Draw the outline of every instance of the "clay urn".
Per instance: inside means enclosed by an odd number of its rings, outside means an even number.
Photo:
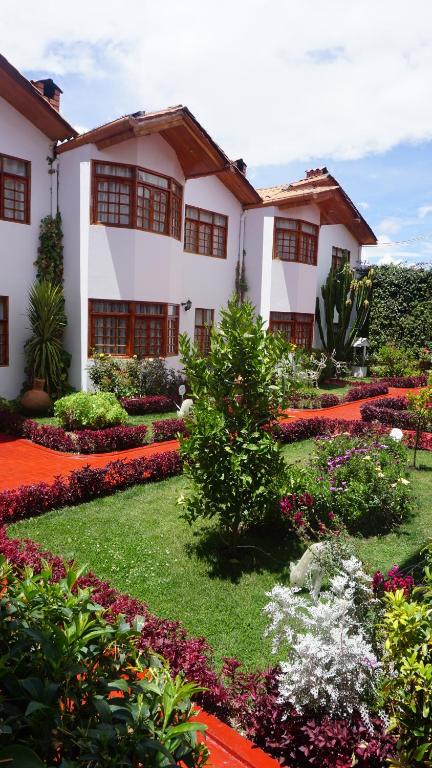
[[[22,408],[27,412],[34,414],[44,414],[51,408],[52,402],[48,393],[44,390],[45,380],[35,378],[33,381],[33,387],[25,392],[20,401]]]

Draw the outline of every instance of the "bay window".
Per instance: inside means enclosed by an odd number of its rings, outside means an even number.
[[[350,250],[342,248],[333,246],[332,249],[332,269],[339,269],[345,262],[349,263],[350,259]]]
[[[317,260],[318,237],[319,227],[314,224],[300,220],[287,218],[275,217],[274,224],[274,235],[273,258],[293,262],[297,262],[316,266]]]
[[[30,223],[30,163],[24,160],[4,155],[0,155],[0,218],[9,221],[19,223]]]
[[[179,240],[181,236],[181,214],[183,189],[175,180],[135,166],[93,162],[93,201],[91,222],[95,224],[105,224],[111,226],[134,228],[174,237]]]
[[[313,342],[314,314],[281,312],[270,312],[270,321],[269,330],[272,332],[281,332],[285,337],[287,341],[301,347],[310,348]]]
[[[179,305],[154,302],[147,302],[91,299],[89,303],[89,343],[90,351],[118,356],[161,357],[176,355],[178,351],[179,321]]]

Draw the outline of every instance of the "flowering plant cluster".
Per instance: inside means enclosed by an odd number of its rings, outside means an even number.
[[[125,397],[120,400],[121,404],[130,415],[141,415],[151,413],[160,413],[169,412],[174,409],[174,404],[171,398],[163,395],[147,395],[149,396],[137,397]]]
[[[100,453],[130,449],[144,445],[147,437],[148,429],[145,425],[129,426],[119,426],[97,430],[87,429],[71,432],[67,432],[61,427],[56,427],[48,425],[41,425],[16,413],[0,412],[0,431],[30,440],[35,443],[54,450],[64,452],[76,452],[84,454]]]
[[[96,389],[102,392],[114,393],[118,398],[141,397],[152,395],[164,395],[175,401],[178,397],[178,386],[185,383],[185,379],[182,373],[167,365],[165,360],[160,358],[152,358],[140,359],[136,356],[127,359],[115,358],[110,355],[99,353],[94,353],[91,365],[88,370],[90,380]]]
[[[266,633],[273,637],[273,652],[277,653],[283,648],[288,648],[287,659],[280,662],[279,685],[279,698],[300,713],[326,714],[335,717],[350,717],[356,712],[361,712],[367,721],[376,701],[379,663],[374,651],[368,625],[364,620],[365,612],[373,597],[368,577],[364,572],[360,561],[352,557],[341,561],[339,571],[330,578],[328,591],[322,592],[317,596],[310,587],[308,597],[303,597],[297,587],[275,586],[269,594],[270,600],[265,610],[271,622]]]
[[[388,592],[395,592],[398,590],[402,590],[406,598],[410,595],[414,586],[414,578],[410,575],[404,575],[400,570],[399,566],[395,565],[389,571],[386,577],[378,570],[374,575],[372,581],[372,587],[375,597],[383,597],[384,594]]]
[[[316,496],[313,496],[307,491],[296,493],[291,493],[282,498],[279,503],[280,510],[283,517],[294,531],[302,538],[306,540],[327,535],[332,531],[339,531],[339,524],[333,511],[329,508],[322,508],[325,506],[320,504]]]
[[[262,672],[245,673],[235,659],[227,660],[221,674],[216,673],[212,649],[203,638],[190,637],[180,622],[161,619],[151,613],[145,603],[116,591],[110,584],[89,573],[79,577],[78,584],[81,588],[92,587],[94,601],[105,608],[114,619],[120,612],[129,623],[137,616],[142,617],[139,646],[144,653],[150,649],[167,659],[173,675],[183,672],[187,679],[192,680],[205,689],[197,698],[208,712],[213,712],[226,722],[235,721],[250,739],[284,764],[307,768],[317,765],[323,768],[351,768],[354,755],[357,768],[381,768],[393,751],[395,739],[386,732],[386,724],[376,716],[366,725],[357,712],[350,718],[340,718],[327,715],[300,714],[280,700],[278,688],[278,667]],[[64,578],[65,568],[61,559],[42,549],[32,540],[9,539],[4,528],[0,530],[0,551],[17,569],[27,566],[39,573],[45,562],[49,563],[54,581]]]
[[[0,492],[0,524],[39,515],[47,511],[69,505],[77,504],[114,493],[137,484],[161,480],[182,473],[182,464],[178,451],[170,451],[145,458],[138,458],[127,461],[114,461],[101,468],[84,467],[73,472],[67,478],[59,477],[51,484],[43,482]]]
[[[155,442],[159,442],[177,439],[179,435],[185,436],[189,433],[184,420],[185,419],[176,418],[172,419],[165,419],[156,421],[152,423],[153,433],[153,438]]]

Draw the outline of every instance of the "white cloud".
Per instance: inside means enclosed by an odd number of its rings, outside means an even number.
[[[388,217],[381,220],[377,226],[377,231],[385,236],[398,233],[401,229],[403,225],[403,221],[397,217]]]
[[[386,150],[402,141],[413,142],[432,138],[432,101],[429,94],[432,75],[432,3],[428,0],[414,0],[414,6],[403,0],[363,0],[347,5],[346,0],[310,0],[304,4],[293,0],[220,0],[217,5],[195,0],[124,0],[120,5],[112,0],[75,0],[72,7],[63,0],[1,0],[0,50],[20,69],[40,70],[61,80],[61,75],[79,73],[85,78],[110,78],[113,104],[119,91],[129,93],[136,109],[151,109],[184,102],[232,157],[244,156],[249,165],[279,164],[316,157],[351,159]]]
[[[358,203],[358,205],[361,209],[366,210],[369,208],[369,203],[364,201]]]
[[[432,213],[432,205],[424,205],[418,208],[418,214],[419,218],[423,218],[427,215],[431,213]]]

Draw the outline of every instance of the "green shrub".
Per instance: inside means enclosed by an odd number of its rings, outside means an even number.
[[[418,374],[420,371],[418,359],[411,351],[398,347],[393,344],[384,344],[373,356],[370,368],[372,374],[380,377],[409,376]]]
[[[184,501],[185,515],[190,522],[199,517],[218,517],[221,529],[232,539],[253,524],[262,523],[276,506],[285,470],[279,444],[263,431],[262,426],[276,417],[281,406],[286,404],[290,384],[289,379],[280,368],[282,361],[288,357],[291,347],[280,334],[268,334],[261,318],[256,318],[253,306],[248,302],[240,304],[233,298],[222,313],[219,327],[212,330],[209,355],[203,358],[196,346],[192,346],[189,338],[183,335],[180,340],[182,359],[194,403],[191,415],[187,423],[190,435],[181,441],[181,452],[187,473],[193,482],[193,494]]]
[[[69,395],[58,400],[54,406],[54,414],[60,421],[63,427],[71,430],[89,428],[97,429],[114,426],[126,423],[128,418],[127,412],[120,404],[114,394],[108,393],[98,393],[80,392]]]
[[[93,361],[89,368],[89,378],[95,388],[100,391],[114,393],[118,398],[131,396],[166,395],[176,399],[178,395],[178,386],[184,382],[184,377],[180,372],[168,367],[165,360],[159,358],[149,359],[139,359],[135,357],[123,360],[101,353],[94,353]]]
[[[42,765],[59,765],[70,768],[81,766],[145,766],[149,768],[180,766],[199,767],[205,764],[206,748],[197,744],[197,732],[205,727],[191,721],[194,710],[190,697],[201,689],[178,678],[172,679],[168,668],[161,658],[139,651],[137,645],[139,619],[133,629],[120,618],[108,623],[101,607],[93,602],[90,588],[79,588],[76,569],[67,569],[63,579],[53,582],[48,566],[38,575],[26,569],[18,578],[4,561],[0,565],[0,652],[2,661],[0,672],[0,728],[2,735],[0,762],[9,764],[8,759],[19,754],[22,760],[12,762],[19,768]]]
[[[391,724],[399,737],[397,745],[398,757],[391,765],[407,768],[418,768],[432,765],[432,631],[431,627],[432,607],[432,571],[427,566],[424,572],[424,583],[413,590],[408,598],[402,590],[386,593],[387,609],[382,621],[382,633],[385,640],[385,649],[383,661],[385,676],[383,687],[384,704],[391,714]]]

